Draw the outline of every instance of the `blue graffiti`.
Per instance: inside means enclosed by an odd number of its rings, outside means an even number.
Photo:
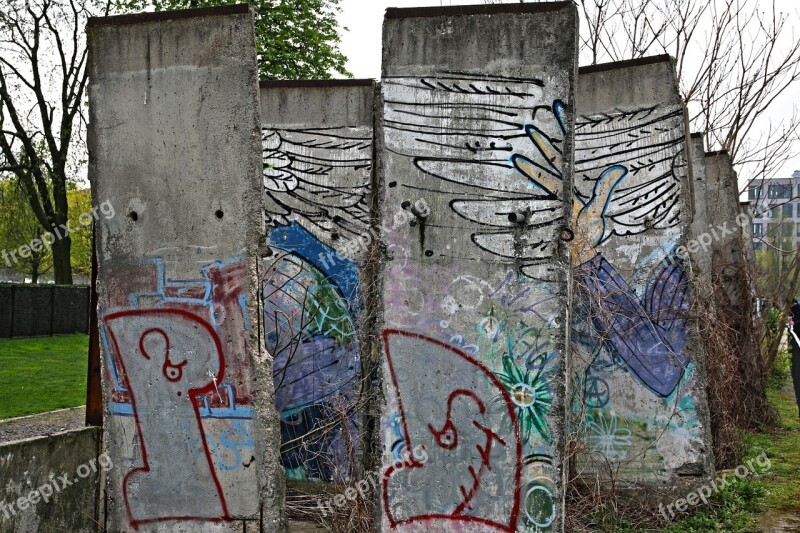
[[[156,288],[152,291],[135,292],[129,295],[128,300],[132,309],[141,309],[143,299],[154,299],[148,305],[162,307],[171,304],[197,304],[207,308],[210,321],[215,328],[219,326],[215,312],[213,298],[213,282],[210,277],[210,271],[221,269],[241,261],[241,257],[236,257],[226,261],[216,261],[200,268],[201,280],[181,280],[167,279],[163,258],[144,259],[142,265],[150,265],[154,268]],[[208,397],[197,396],[203,405],[199,410],[201,418],[221,418],[248,419],[253,417],[254,409],[249,406],[236,406],[235,391],[231,383],[219,383],[220,390],[225,390],[228,398],[228,407],[209,409]],[[100,319],[100,340],[103,345],[107,363],[116,392],[124,393],[128,391],[120,378],[119,371],[113,358],[107,330],[101,317],[105,316],[105,309],[101,306],[98,311]],[[124,416],[134,416],[132,404],[127,402],[119,402],[112,399],[108,402],[110,414]],[[245,329],[249,330],[251,326],[246,309],[247,301],[246,295],[239,295],[238,302],[244,319]],[[204,295],[200,298],[189,295],[189,288],[195,288]],[[169,288],[175,293],[183,296],[169,296]]]
[[[649,283],[644,299],[640,302],[626,282],[617,274],[613,266],[603,256],[599,255],[577,268],[576,275],[579,280],[582,313],[589,317],[609,349],[622,359],[637,378],[652,391],[663,397],[669,396],[680,383],[688,363],[688,357],[682,353],[687,335],[686,318],[688,313],[687,280],[681,261],[672,258],[665,260]]]
[[[337,257],[335,261],[320,261],[335,253],[305,229],[293,222],[286,226],[279,226],[271,229],[270,244],[273,251],[272,262],[264,274],[264,290],[265,347],[273,356],[273,370],[276,393],[276,407],[281,414],[282,464],[291,479],[332,480],[337,473],[346,475],[347,467],[342,440],[344,431],[357,436],[358,416],[347,406],[353,403],[361,369],[358,345],[356,323],[361,301],[358,266],[352,260]],[[346,412],[346,422],[331,427],[331,420],[341,419],[342,409]]]

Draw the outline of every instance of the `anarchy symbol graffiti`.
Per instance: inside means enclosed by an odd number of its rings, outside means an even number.
[[[585,391],[585,403],[587,407],[594,408],[601,408],[606,406],[609,401],[609,385],[604,379],[598,376],[589,374],[587,377]]]

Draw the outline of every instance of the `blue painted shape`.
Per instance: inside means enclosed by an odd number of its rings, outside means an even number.
[[[688,294],[688,277],[681,261],[669,261],[665,259],[648,283],[644,303],[648,315],[672,348],[677,353],[682,353],[687,340],[687,320],[690,310],[690,304]]]
[[[132,404],[128,403],[122,403],[110,402],[109,407],[109,412],[116,415],[125,416],[133,416],[133,409]]]
[[[254,415],[254,408],[247,406],[237,406],[235,400],[235,395],[233,387],[230,383],[224,383],[219,386],[227,391],[228,403],[231,407],[225,408],[210,408],[207,396],[197,396],[203,400],[203,405],[199,410],[201,418],[239,419],[251,419]]]
[[[567,135],[566,134],[567,130],[566,125],[566,117],[567,105],[561,100],[555,100],[553,106],[553,110],[563,134]]]
[[[202,400],[202,406],[198,410],[201,418],[222,419],[247,420],[254,418],[254,409],[249,406],[237,406],[235,403],[235,396],[233,386],[228,383],[222,383],[221,388],[226,390],[229,401],[229,405],[234,406],[227,408],[211,408],[208,404],[208,398],[204,396],[198,396],[197,398]],[[109,402],[109,411],[113,414],[121,416],[134,416],[132,404],[128,403]]]
[[[103,345],[105,354],[107,359],[107,363],[110,370],[115,389],[121,391],[127,391],[127,388],[122,383],[119,377],[115,362],[113,360],[112,354],[104,321],[102,319],[104,315],[104,310],[101,305],[98,314],[100,318],[99,322],[100,328],[99,327],[101,341]]]
[[[250,331],[252,326],[251,320],[247,311],[247,303],[248,299],[246,294],[240,294],[238,300],[242,313],[244,325],[246,331]]]
[[[305,273],[296,278],[287,272],[287,278],[265,280],[263,296],[266,323],[272,324],[271,316],[278,324],[265,334],[265,348],[273,354],[276,406],[281,415],[281,461],[289,479],[312,479],[330,481],[337,477],[345,479],[349,470],[340,428],[319,434],[319,428],[324,427],[336,414],[337,397],[343,405],[353,405],[360,369],[360,361],[357,337],[346,329],[323,326],[337,323],[341,318],[353,331],[357,315],[362,304],[359,283],[359,267],[352,259],[341,256],[297,223],[293,222],[287,226],[274,227],[270,232],[269,243],[282,253],[273,266],[278,273],[289,264]],[[319,294],[334,295],[343,303],[331,319],[316,299]],[[291,317],[309,314],[318,318],[304,323],[306,329],[290,327]],[[358,434],[358,417],[351,412],[347,422],[348,431]]]
[[[606,344],[622,358],[630,369],[644,385],[662,397],[669,396],[678,386],[687,366],[688,358],[682,352],[687,334],[685,323],[677,320],[674,310],[661,308],[667,303],[685,300],[685,286],[680,283],[682,277],[678,271],[670,270],[663,276],[657,275],[644,305],[636,299],[633,291],[603,256],[599,255],[580,266],[576,273],[581,281],[580,286],[587,292],[586,297],[589,315],[605,339]],[[655,297],[669,291],[675,294],[671,299]],[[674,331],[665,330],[664,323],[675,327]]]
[[[270,243],[284,250],[293,252],[314,266],[333,282],[344,299],[350,307],[351,313],[355,318],[361,303],[361,298],[359,284],[359,272],[358,265],[349,258],[335,255],[335,251],[322,243],[314,236],[295,221],[286,226],[278,226],[271,230],[269,239]]]

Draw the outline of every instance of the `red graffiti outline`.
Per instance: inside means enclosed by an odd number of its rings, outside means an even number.
[[[134,530],[138,530],[139,524],[170,521],[191,521],[220,522],[229,520],[229,514],[222,488],[215,471],[205,434],[198,405],[194,397],[214,391],[213,382],[201,388],[194,388],[187,391],[195,414],[201,439],[211,475],[217,490],[224,516],[217,518],[182,516],[151,518],[134,520],[128,498],[128,490],[127,486],[128,478],[136,472],[149,472],[150,468],[147,458],[146,444],[144,439],[140,439],[140,444],[143,466],[139,468],[135,468],[126,474],[122,482],[123,495],[129,520]],[[134,391],[128,380],[123,357],[113,330],[107,323],[114,319],[135,316],[163,316],[167,317],[177,315],[194,322],[206,329],[214,341],[220,361],[216,382],[223,380],[225,364],[222,343],[213,328],[204,320],[192,313],[181,309],[157,309],[155,310],[133,310],[117,312],[107,315],[103,319],[124,373],[127,387],[130,397],[136,426],[138,434],[142,435]]]
[[[419,339],[434,344],[450,351],[473,365],[484,373],[500,392],[504,401],[512,423],[516,447],[516,452],[514,502],[508,524],[502,524],[481,517],[460,515],[454,513],[448,514],[424,514],[401,520],[396,520],[391,514],[388,490],[388,481],[395,470],[395,466],[389,466],[384,472],[382,480],[382,496],[384,507],[384,512],[389,522],[390,528],[395,529],[399,526],[421,521],[442,520],[459,521],[483,524],[510,533],[515,533],[520,511],[522,463],[522,444],[519,429],[514,411],[514,405],[507,392],[495,375],[479,362],[466,353],[456,348],[436,339],[412,332],[395,329],[386,329],[383,333],[383,337],[387,361],[394,388],[396,392],[405,442],[408,448],[413,448],[408,429],[399,385],[392,359],[389,343],[389,336],[397,335]],[[415,461],[409,453],[403,468],[423,468],[424,464]],[[462,511],[463,504],[455,511]]]

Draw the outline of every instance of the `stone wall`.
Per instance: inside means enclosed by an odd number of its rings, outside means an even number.
[[[4,488],[0,502],[0,530],[5,532],[26,533],[60,533],[64,532],[85,533],[99,531],[97,519],[99,484],[103,473],[113,470],[114,466],[107,456],[100,457],[100,428],[86,428],[42,437],[0,444],[0,481]]]
[[[559,531],[563,520],[563,486],[564,398],[567,349],[568,255],[564,241],[572,192],[573,109],[576,68],[577,11],[570,3],[388,10],[385,22],[382,85],[382,123],[378,146],[382,233],[386,256],[382,280],[385,404],[381,430],[383,447],[382,526],[385,531],[413,523],[421,530],[454,531],[518,530]],[[397,223],[404,210],[413,216]]]
[[[95,19],[89,22],[90,174],[95,202],[109,200],[121,215],[97,222],[99,314],[105,402],[104,447],[117,465],[104,485],[108,531],[130,531],[146,525],[150,531],[240,531],[244,528],[274,527],[281,520],[283,475],[278,463],[278,426],[274,408],[271,359],[263,350],[263,316],[259,311],[258,243],[263,234],[261,135],[253,15],[247,6]]]
[[[579,468],[583,476],[595,476],[646,496],[674,495],[708,481],[713,471],[705,385],[704,358],[696,323],[692,320],[693,290],[685,246],[691,237],[692,209],[686,116],[672,62],[667,55],[653,58],[588,67],[580,69],[576,126],[574,221],[577,235],[572,250],[576,287],[573,308],[573,330],[576,379],[583,391],[576,406],[586,448]],[[636,489],[643,486],[649,490],[644,495]]]

